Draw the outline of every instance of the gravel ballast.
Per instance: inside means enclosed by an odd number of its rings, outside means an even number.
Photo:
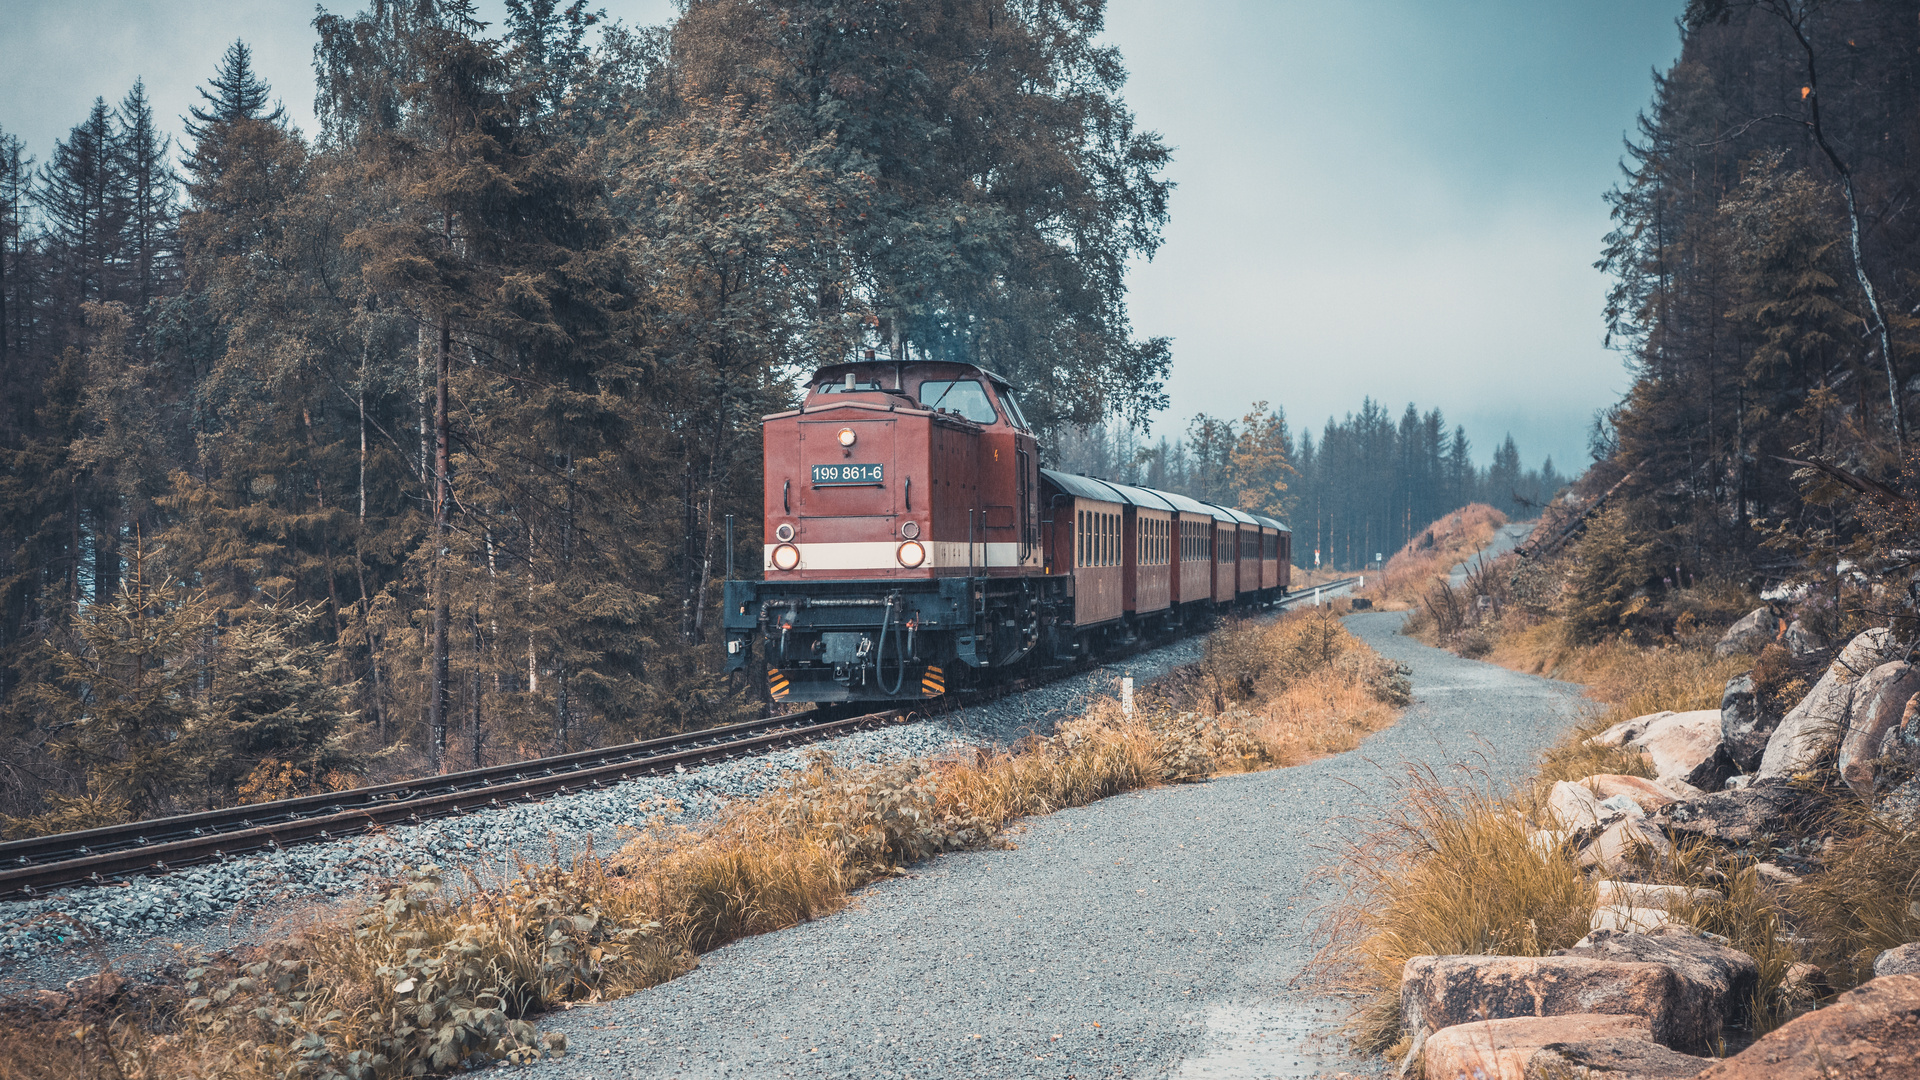
[[[1017,848],[950,854],[867,890],[839,915],[717,949],[691,974],[638,995],[545,1018],[542,1026],[568,1035],[570,1054],[536,1068],[543,1077],[865,1077],[1319,1076],[1342,1070],[1371,1075],[1379,1062],[1348,1059],[1326,1038],[1344,1011],[1300,985],[1328,888],[1313,871],[1335,860],[1339,838],[1395,798],[1402,763],[1479,768],[1497,783],[1518,780],[1586,705],[1577,688],[1456,657],[1397,635],[1403,614],[1353,615],[1346,624],[1382,654],[1411,667],[1415,701],[1397,724],[1351,752],[1302,766],[1132,794],[1030,821],[1014,838]]]

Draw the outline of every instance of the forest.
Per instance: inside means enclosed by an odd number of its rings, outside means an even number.
[[[1496,448],[1487,467],[1479,467],[1464,427],[1449,428],[1439,408],[1422,412],[1410,402],[1397,422],[1383,405],[1368,398],[1357,413],[1327,420],[1317,442],[1309,430],[1294,439],[1282,408],[1257,401],[1239,421],[1200,414],[1191,419],[1182,437],[1145,443],[1136,427],[1120,422],[1065,428],[1055,437],[1061,469],[1179,492],[1206,501],[1258,510],[1287,522],[1293,531],[1294,562],[1310,568],[1318,551],[1322,567],[1357,570],[1399,549],[1437,519],[1468,503],[1487,502],[1515,520],[1532,518],[1569,483],[1548,457],[1536,470],[1523,468],[1519,449],[1510,435]]]
[[[1045,429],[1143,417],[1162,404],[1170,343],[1135,335],[1124,312],[1124,267],[1154,252],[1166,214],[1168,148],[1127,110],[1121,57],[1101,44],[1098,5],[876,5],[840,0],[692,0],[671,26],[644,30],[606,21],[578,1],[507,0],[504,24],[483,26],[469,0],[371,0],[359,15],[315,18],[318,131],[294,130],[238,41],[209,73],[175,146],[138,81],[113,106],[101,99],[42,160],[0,133],[0,815],[16,835],[481,764],[730,720],[757,704],[719,676],[709,641],[728,514],[757,537],[758,417],[789,405],[798,376],[861,349],[975,361],[1017,380]]]
[[[1912,559],[1913,494],[1920,486],[1911,418],[1920,312],[1920,243],[1914,152],[1920,149],[1920,4],[1905,0],[1861,4],[1795,0],[1696,0],[1687,8],[1682,53],[1671,69],[1656,75],[1653,98],[1626,150],[1622,180],[1609,195],[1615,225],[1598,264],[1615,277],[1606,312],[1609,336],[1633,366],[1632,389],[1594,428],[1597,464],[1582,485],[1587,494],[1620,488],[1600,524],[1613,549],[1600,573],[1627,591],[1713,578],[1759,587],[1808,575],[1831,586],[1842,573],[1900,571]],[[1599,629],[1619,628],[1624,605]]]

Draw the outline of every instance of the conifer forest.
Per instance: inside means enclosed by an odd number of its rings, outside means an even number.
[[[317,131],[296,131],[238,40],[185,105],[151,101],[141,83],[94,107],[46,155],[0,134],[0,736],[0,808],[14,833],[42,832],[516,759],[736,720],[761,703],[719,675],[712,634],[731,515],[742,566],[758,566],[759,416],[790,405],[799,376],[864,349],[977,362],[1022,384],[1032,417],[1067,465],[1303,517],[1330,564],[1361,565],[1468,498],[1543,499],[1559,482],[1551,468],[1523,476],[1511,439],[1484,471],[1436,411],[1393,420],[1378,404],[1294,442],[1281,412],[1259,403],[1242,422],[1195,417],[1186,439],[1089,458],[1163,409],[1171,343],[1136,335],[1125,314],[1124,264],[1154,254],[1167,213],[1169,148],[1130,116],[1118,53],[1097,43],[1099,8],[1009,3],[880,9],[841,0],[709,0],[656,30],[607,23],[580,2],[509,0],[504,25],[483,25],[469,0],[373,0],[360,15],[316,18]],[[187,109],[177,146],[155,118]]]
[[[759,417],[790,402],[796,377],[866,346],[972,359],[1022,382],[1038,422],[1054,426],[1145,415],[1159,403],[1169,344],[1133,334],[1122,301],[1123,264],[1154,250],[1166,211],[1165,146],[1128,114],[1119,57],[1094,43],[1098,9],[1000,3],[942,7],[744,0],[694,3],[666,30],[603,24],[584,2],[509,0],[504,25],[482,26],[468,0],[372,0],[360,14],[316,19],[319,131],[294,131],[239,41],[207,75],[180,147],[169,141],[141,84],[93,108],[43,160],[0,134],[0,372],[0,534],[0,812],[66,827],[550,752],[733,720],[758,702],[720,678],[710,641],[727,515],[739,518],[744,565],[757,564]]]
[[[1911,2],[1807,3],[1767,0],[1694,0],[1687,9],[1680,60],[1655,78],[1653,97],[1626,149],[1622,179],[1609,196],[1615,228],[1606,239],[1601,264],[1615,279],[1605,314],[1611,342],[1627,356],[1634,379],[1625,399],[1599,417],[1593,432],[1595,464],[1581,485],[1591,493],[1620,488],[1598,527],[1612,553],[1590,573],[1631,587],[1713,578],[1761,586],[1807,572],[1831,583],[1852,564],[1875,576],[1911,560],[1911,495],[1917,480],[1911,398],[1920,387],[1920,224],[1912,213],[1920,135],[1920,5]],[[1626,616],[1624,599],[1595,625],[1618,630]]]

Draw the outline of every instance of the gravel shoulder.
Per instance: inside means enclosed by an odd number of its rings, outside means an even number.
[[[567,1033],[572,1053],[536,1068],[546,1077],[1282,1077],[1377,1072],[1377,1063],[1348,1058],[1328,1036],[1344,1010],[1300,984],[1316,945],[1312,929],[1331,896],[1314,870],[1333,861],[1338,842],[1393,799],[1404,764],[1479,768],[1496,782],[1515,781],[1587,705],[1577,687],[1468,661],[1397,635],[1401,613],[1350,616],[1346,624],[1382,654],[1411,666],[1415,701],[1398,723],[1352,752],[1298,767],[1132,794],[1027,822],[1010,849],[944,855],[904,878],[872,887],[838,915],[718,949],[687,977],[630,997],[551,1016],[544,1026]]]

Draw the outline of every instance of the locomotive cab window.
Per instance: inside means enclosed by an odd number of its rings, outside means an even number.
[[[1008,415],[1014,426],[1022,430],[1031,430],[1031,426],[1025,417],[1017,401],[1017,397],[1013,391],[1003,387],[1000,391],[1000,399]]]
[[[854,382],[850,383],[843,380],[826,380],[817,385],[814,389],[815,394],[830,394],[864,392],[880,392],[885,389],[877,382]]]
[[[944,409],[957,413],[969,421],[984,425],[990,425],[998,421],[998,415],[984,388],[975,380],[935,381],[922,382],[919,388],[919,399],[922,405],[935,409]]]

